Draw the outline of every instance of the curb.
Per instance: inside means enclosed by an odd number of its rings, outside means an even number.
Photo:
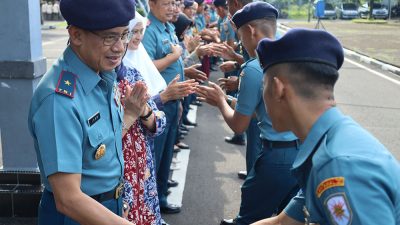
[[[346,48],[343,48],[345,56],[349,57],[360,62],[361,62],[372,65],[372,66],[377,67],[383,70],[391,72],[397,75],[400,75],[400,68],[375,59],[370,57]],[[285,25],[278,23],[278,28],[285,32],[286,32],[291,28]]]

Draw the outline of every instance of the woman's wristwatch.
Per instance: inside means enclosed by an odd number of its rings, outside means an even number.
[[[142,120],[147,121],[152,114],[153,112],[153,111],[147,104],[147,106],[149,109],[149,111],[146,115],[138,117]]]

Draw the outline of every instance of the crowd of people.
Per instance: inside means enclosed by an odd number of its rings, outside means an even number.
[[[344,58],[342,47],[335,37],[324,31],[293,29],[282,37],[277,36],[278,10],[266,2],[253,2],[249,0],[154,0],[135,2],[131,0],[60,0],[60,10],[68,25],[69,43],[63,54],[40,81],[32,100],[29,116],[29,128],[34,139],[38,162],[45,188],[39,207],[38,224],[118,224],[159,225],[166,224],[161,215],[181,212],[180,206],[167,202],[169,188],[180,185],[177,181],[171,180],[170,175],[174,152],[190,148],[182,139],[196,123],[187,118],[191,105],[209,104],[217,108],[235,135],[224,140],[234,144],[246,144],[246,171],[237,173],[243,180],[240,209],[235,219],[221,219],[220,225],[277,224],[287,225],[304,224],[400,224],[400,196],[397,189],[400,185],[400,168],[396,159],[375,139],[352,120],[342,115],[335,105],[333,90]],[[218,66],[225,76],[216,83],[209,81],[210,73]],[[377,207],[369,211],[371,202]]]
[[[42,1],[41,4],[41,16],[42,20],[51,21],[57,21],[62,20],[62,14],[61,16],[59,1],[51,2],[46,1]]]

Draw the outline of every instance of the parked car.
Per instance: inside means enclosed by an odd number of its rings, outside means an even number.
[[[388,11],[386,7],[383,4],[379,3],[374,3],[373,6],[372,13],[372,17],[375,19],[387,19],[388,17]],[[369,13],[369,8],[368,3],[366,3],[359,7],[358,11],[361,18],[367,18]]]
[[[357,9],[357,5],[353,3],[341,3],[336,7],[336,11],[337,15],[340,19],[354,19],[359,17],[359,14]]]
[[[337,17],[335,9],[333,5],[329,3],[325,3],[324,16],[320,16],[320,19],[336,19]],[[314,4],[313,9],[313,17],[316,18],[317,18],[316,11],[316,7]]]
[[[394,6],[392,6],[391,11],[391,15],[392,19],[394,17],[400,17],[400,4]]]

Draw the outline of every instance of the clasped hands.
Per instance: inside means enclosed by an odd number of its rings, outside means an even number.
[[[125,114],[132,118],[132,120],[135,120],[141,116],[143,116],[147,114],[151,110],[147,103],[150,97],[148,94],[148,90],[146,85],[145,83],[141,81],[137,81],[135,84],[131,85],[127,85],[126,90],[125,98],[123,100],[125,104]]]

